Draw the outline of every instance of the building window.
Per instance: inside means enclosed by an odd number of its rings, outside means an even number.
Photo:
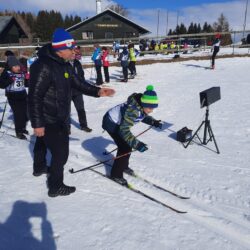
[[[113,39],[113,33],[111,32],[105,32],[105,39]]]
[[[132,32],[126,32],[125,34],[125,38],[129,38],[134,36],[135,34]]]
[[[82,39],[93,39],[93,32],[91,31],[84,31],[86,32],[82,32]]]

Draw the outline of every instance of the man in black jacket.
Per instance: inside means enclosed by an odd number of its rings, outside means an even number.
[[[80,91],[76,89],[72,89],[72,100],[76,109],[78,115],[78,119],[80,124],[80,129],[86,132],[90,132],[93,130],[88,127],[87,122],[86,112],[85,112],[83,96],[81,92]],[[79,60],[74,56],[74,59],[70,61],[70,62],[74,69],[75,73],[81,81],[84,84],[88,84],[85,79],[84,72],[81,64]],[[75,50],[76,54],[78,50]]]
[[[63,183],[63,171],[69,155],[69,128],[71,96],[71,88],[76,88],[84,94],[95,97],[104,96],[111,96],[115,93],[113,89],[105,88],[101,88],[86,84],[82,84],[78,77],[76,76],[72,67],[68,61],[73,57],[75,42],[71,35],[63,29],[59,28],[54,33],[52,43],[46,45],[39,50],[38,58],[32,65],[30,71],[30,82],[28,98],[28,102],[31,124],[34,129],[34,133],[37,137],[34,149],[34,155],[33,176],[39,176],[47,172],[46,159],[46,152],[48,148],[51,153],[51,164],[48,176],[48,195],[52,197],[68,195],[75,192],[76,188],[68,186]]]

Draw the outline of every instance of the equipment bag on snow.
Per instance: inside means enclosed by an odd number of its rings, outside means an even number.
[[[189,141],[192,137],[192,130],[187,128],[188,127],[183,127],[182,129],[177,132],[177,138],[176,136],[177,141],[184,142],[185,142]]]

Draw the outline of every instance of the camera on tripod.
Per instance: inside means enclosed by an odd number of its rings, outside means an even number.
[[[200,93],[200,102],[201,108],[206,107],[207,107],[217,101],[221,99],[220,88],[221,87],[214,87],[210,88],[201,92]]]
[[[220,88],[221,87],[213,87],[208,89],[201,92],[200,93],[200,102],[201,108],[206,107],[206,110],[205,119],[200,125],[196,131],[188,141],[186,145],[184,145],[185,148],[189,147],[188,146],[193,140],[195,136],[197,137],[201,144],[206,145],[207,145],[209,141],[214,141],[215,146],[218,154],[220,153],[211,127],[210,120],[208,119],[209,115],[209,106],[215,102],[221,99]],[[203,139],[200,138],[198,134],[198,133],[204,124],[204,130]]]

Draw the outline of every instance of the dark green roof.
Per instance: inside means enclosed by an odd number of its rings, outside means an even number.
[[[0,33],[4,30],[9,23],[13,17],[11,16],[0,16]]]
[[[121,15],[110,9],[107,9],[102,12],[90,18],[86,19],[85,20],[74,25],[66,29],[69,33],[70,32],[77,29],[83,25],[88,23],[94,20],[99,17],[104,15],[108,13],[109,14],[115,16],[119,19],[125,22],[134,27],[138,30],[140,34],[143,34],[150,33],[147,29],[137,24],[125,17]]]

